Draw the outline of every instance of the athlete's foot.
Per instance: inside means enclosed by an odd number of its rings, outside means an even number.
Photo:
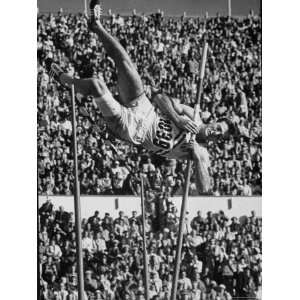
[[[100,0],[91,0],[90,3],[89,8],[90,6],[90,19],[91,23],[99,22],[103,11],[102,7],[101,2]]]
[[[100,0],[91,0],[90,5],[90,14],[88,22],[88,26],[91,31],[95,33],[97,33],[100,28],[101,30],[102,25],[100,20],[102,13],[102,8]]]
[[[45,61],[46,68],[48,72],[49,76],[58,82],[61,83],[60,81],[60,77],[64,72],[62,68],[60,66],[53,62],[54,61],[50,58],[47,58]]]

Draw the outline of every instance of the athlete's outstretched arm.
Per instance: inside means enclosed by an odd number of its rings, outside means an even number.
[[[210,189],[210,176],[208,170],[210,164],[209,159],[209,155],[205,147],[199,145],[197,142],[193,141],[192,140],[188,146],[188,148],[191,150],[193,159],[195,166],[196,183],[198,191],[201,194],[205,194],[209,193]]]
[[[158,106],[160,110],[172,120],[176,125],[179,128],[195,134],[198,132],[198,126],[192,119],[181,114],[181,111],[174,104],[173,99],[163,94],[157,94],[152,98],[154,103]]]
[[[191,107],[187,105],[180,103],[180,100],[176,98],[171,98],[172,102],[176,112],[181,115],[185,115],[188,117],[192,120],[194,120],[194,108]],[[197,116],[195,121],[200,122],[200,115],[199,115]]]

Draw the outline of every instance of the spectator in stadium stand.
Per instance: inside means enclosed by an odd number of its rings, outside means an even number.
[[[211,50],[208,55],[203,98],[201,108],[203,121],[208,124],[227,114],[236,120],[244,136],[232,138],[222,144],[208,143],[208,149],[211,156],[212,195],[261,195],[261,22],[261,18],[252,14],[246,17],[228,19],[221,16],[203,19],[197,18],[170,18],[154,14],[141,16],[135,15],[124,17],[111,15],[105,19],[105,25],[120,41],[134,61],[142,78],[146,93],[150,90],[149,75],[166,92],[188,104],[193,104],[195,99],[200,57],[199,42],[205,32]],[[103,76],[110,90],[116,93],[116,76],[113,62],[104,52],[100,43],[96,43],[94,35],[88,32],[85,17],[80,14],[59,14],[38,15],[37,55],[38,59],[38,190],[40,194],[72,194],[73,186],[73,163],[71,151],[70,94],[65,88],[56,84],[46,73],[44,63],[45,58],[51,57],[75,76],[85,77],[92,76]],[[184,183],[185,162],[178,162],[171,172],[170,161],[147,154],[144,150],[116,141],[109,135],[98,111],[92,109],[95,104],[92,98],[84,99],[77,97],[78,113],[78,150],[80,181],[81,189],[84,194],[139,194],[137,170],[144,169],[152,190],[163,184],[171,194],[183,192],[180,188]],[[197,193],[193,186],[194,176],[192,174],[191,193]],[[154,171],[160,173],[155,180],[151,180]],[[82,113],[82,106],[88,112],[88,116]],[[121,172],[113,172],[116,167]]]
[[[192,229],[196,229],[194,230],[198,231],[200,227],[203,223],[204,220],[202,216],[201,215],[201,211],[197,211],[197,216],[192,219],[191,224]]]
[[[88,218],[88,223],[93,224],[95,222],[99,223],[100,222],[99,211],[95,211],[95,212],[93,216]]]
[[[202,299],[218,299],[229,300],[233,297],[256,297],[261,285],[261,219],[253,212],[247,217],[229,219],[222,210],[217,213],[209,212],[197,226],[200,230],[190,229],[185,232],[182,265],[178,288],[178,299],[194,299],[193,295],[201,295]],[[88,300],[95,299],[109,299],[113,300],[134,299],[143,299],[143,284],[141,234],[140,229],[135,220],[141,218],[134,212],[130,218],[122,211],[117,218],[113,218],[107,213],[100,214],[96,210],[93,215],[82,221],[84,254],[85,286]],[[44,226],[40,226],[39,233],[39,258],[41,282],[40,294],[42,299],[49,300],[65,295],[71,299],[77,299],[76,254],[75,226],[74,222],[69,223],[69,232],[64,234],[56,229],[61,219],[53,216],[63,213],[70,215],[63,207],[56,208],[52,207],[53,213],[47,215]],[[149,258],[150,284],[152,299],[165,299],[170,294],[176,246],[176,233],[166,227],[154,232],[150,221],[147,232],[147,247]],[[196,249],[188,242],[190,237],[200,234],[202,239]],[[115,232],[115,227],[123,223],[127,226],[127,230]],[[191,217],[191,226],[195,224],[200,214]],[[178,221],[176,217],[174,226],[178,227]],[[166,196],[164,202],[171,202]],[[45,213],[40,208],[39,215]],[[147,212],[147,219],[152,216]]]
[[[53,210],[53,205],[50,198],[46,199],[48,200],[39,208],[40,225],[43,227],[45,224],[45,222],[50,215],[52,214]]]

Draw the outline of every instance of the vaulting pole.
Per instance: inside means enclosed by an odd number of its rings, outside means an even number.
[[[183,232],[185,223],[186,211],[190,182],[191,170],[192,165],[192,161],[188,159],[186,170],[185,179],[184,193],[181,207],[180,220],[177,241],[176,250],[175,265],[175,269],[173,275],[172,287],[171,296],[171,300],[176,300],[177,288],[181,261],[182,257]],[[197,96],[196,103],[194,109],[194,120],[195,120],[200,111],[200,102],[202,94],[203,88],[203,82],[205,71],[205,67],[208,45],[205,41],[202,53],[201,64],[199,80],[197,92]],[[192,134],[191,139],[196,138]]]
[[[84,2],[84,15],[87,16],[88,16],[87,7],[87,0],[83,0]]]
[[[232,12],[231,1],[232,0],[228,0],[228,15],[230,18],[232,14],[231,10]]]

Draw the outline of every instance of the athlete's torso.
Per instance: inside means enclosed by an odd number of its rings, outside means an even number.
[[[159,110],[155,111],[154,108],[148,98],[143,94],[136,107],[130,108],[122,107],[121,110],[120,115],[106,119],[108,126],[115,136],[132,144],[141,145],[149,151],[156,154],[169,158],[173,158],[185,160],[189,154],[185,146],[186,146],[189,141],[188,133],[179,128],[166,116],[162,114]]]
[[[146,136],[143,146],[148,150],[153,153],[169,158],[186,159],[188,155],[188,153],[185,146],[188,142],[188,136],[187,132],[180,129],[170,120],[166,116],[156,112],[152,127]]]

